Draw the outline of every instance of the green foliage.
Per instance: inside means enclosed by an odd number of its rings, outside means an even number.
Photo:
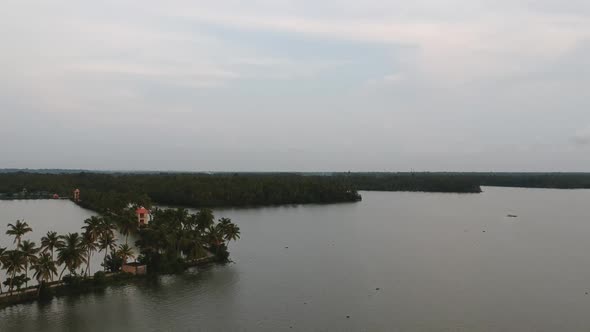
[[[51,256],[47,253],[42,253],[39,258],[34,261],[32,268],[35,272],[33,277],[41,284],[50,280],[57,274],[57,269],[56,265]]]
[[[6,279],[3,283],[3,285],[9,287],[12,285],[13,289],[14,287],[18,291],[21,289],[24,284],[31,280],[31,279],[24,274],[19,274],[21,275],[18,275],[13,278],[10,277]]]
[[[350,186],[358,190],[391,191],[432,192],[474,193],[481,192],[479,183],[475,180],[460,174],[448,173],[361,173],[343,174],[332,175],[343,182],[348,182]]]
[[[124,210],[130,201],[150,208],[153,202],[164,205],[199,207],[206,206],[241,206],[340,202],[357,201],[361,196],[346,182],[334,177],[314,176],[281,173],[273,174],[184,174],[180,173],[166,174],[99,174],[93,173],[57,174],[7,173],[0,175],[0,193],[18,193],[25,187],[31,192],[45,191],[56,192],[65,197],[70,196],[73,188],[81,188],[81,206],[106,214]]]
[[[107,255],[105,260],[104,261],[104,262],[100,264],[104,267],[106,271],[111,272],[119,272],[121,269],[123,262],[123,261],[122,257],[116,254],[112,253],[111,254]]]
[[[62,279],[65,285],[75,288],[77,288],[81,287],[84,283],[84,278],[81,276],[74,274],[70,274],[63,276],[63,278]]]
[[[93,280],[94,284],[98,286],[106,284],[106,273],[103,271],[97,271],[94,275]]]
[[[84,245],[82,236],[78,233],[69,233],[63,237],[64,245],[58,248],[57,261],[58,265],[63,265],[64,267],[61,273],[67,269],[71,274],[75,274],[75,270],[80,267],[87,262],[86,251]]]
[[[221,244],[219,245],[213,245],[212,244],[211,249],[215,254],[220,261],[227,261],[229,258],[229,252],[226,245],[225,244]]]
[[[20,246],[21,239],[26,233],[31,232],[32,232],[32,228],[25,222],[20,220],[17,220],[15,224],[9,223],[8,225],[8,229],[6,232],[7,235],[15,236],[14,243],[16,243],[18,247],[19,246]]]
[[[188,263],[207,255],[207,251],[215,252],[222,259],[226,259],[229,255],[226,242],[238,240],[240,232],[239,227],[228,218],[222,218],[216,223],[212,211],[208,209],[201,209],[197,214],[191,214],[185,209],[180,209],[153,210],[153,218],[148,228],[141,229],[138,234],[139,240],[135,243],[140,250],[139,262],[149,265],[149,273],[172,273],[182,271]]]

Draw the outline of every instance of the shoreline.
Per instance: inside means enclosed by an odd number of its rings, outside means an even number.
[[[73,285],[67,284],[63,279],[58,281],[48,282],[42,287],[40,295],[38,285],[22,289],[19,291],[13,291],[12,296],[7,292],[0,294],[0,311],[9,307],[20,304],[31,303],[37,301],[48,301],[56,297],[87,293],[104,289],[110,286],[118,285],[157,276],[166,275],[166,273],[136,274],[119,271],[120,272],[109,272],[104,274],[105,279],[101,281],[96,281],[94,276],[80,277],[80,284]],[[216,263],[220,264],[224,263],[216,255],[210,255],[191,261],[185,262],[185,268],[183,274],[188,268],[203,266]]]

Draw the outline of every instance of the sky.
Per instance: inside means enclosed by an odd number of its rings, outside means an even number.
[[[3,0],[0,21],[0,168],[71,168],[115,170],[262,171],[590,171],[590,2],[586,0],[412,0],[345,0],[153,1],[149,0],[53,1]]]

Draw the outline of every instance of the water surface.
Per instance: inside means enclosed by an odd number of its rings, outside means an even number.
[[[0,310],[0,331],[215,331],[220,330],[275,331],[280,330],[365,331],[577,331],[590,329],[590,252],[590,191],[484,188],[484,193],[477,195],[363,192],[363,202],[346,204],[219,210],[215,216],[232,218],[242,228],[242,240],[230,245],[234,264],[212,266],[176,276],[165,276],[156,281],[108,288],[105,292],[53,299],[48,303],[19,305]],[[88,213],[68,203],[26,202],[28,211],[44,210],[39,219],[27,218],[36,230],[55,223],[62,233],[69,225],[77,230]],[[10,205],[18,202],[0,202],[0,221],[20,217]],[[48,218],[48,214],[62,215],[59,221]],[[70,220],[66,214],[79,214]],[[0,244],[7,240],[0,234]],[[513,213],[519,218],[507,218]]]

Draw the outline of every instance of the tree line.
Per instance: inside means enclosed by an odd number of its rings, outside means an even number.
[[[307,173],[239,173],[229,174],[177,173],[91,173],[87,172],[48,174],[42,173],[13,172],[0,174],[0,198],[45,198],[55,193],[70,198],[74,187],[82,190],[81,206],[100,212],[122,209],[129,200],[147,205],[152,204],[193,207],[250,206],[289,204],[349,202],[360,201],[359,190],[479,193],[482,186],[530,187],[535,188],[590,188],[590,173],[413,173],[327,173],[322,175]]]
[[[184,174],[174,173],[152,174],[112,174],[90,173],[62,174],[37,174],[20,172],[0,174],[0,193],[4,193],[4,198],[21,197],[24,187],[28,196],[39,192],[56,193],[61,196],[70,197],[73,189],[78,187],[81,191],[81,206],[101,212],[107,209],[121,209],[126,202],[132,201],[172,206],[198,207],[249,206],[291,204],[349,202],[360,200],[360,196],[349,183],[335,178],[316,176],[306,176],[295,174]]]
[[[481,189],[480,184],[474,179],[460,174],[446,173],[338,173],[331,175],[335,180],[348,183],[349,185],[357,190],[374,191],[399,191],[422,192],[437,192],[460,193],[480,193]]]

